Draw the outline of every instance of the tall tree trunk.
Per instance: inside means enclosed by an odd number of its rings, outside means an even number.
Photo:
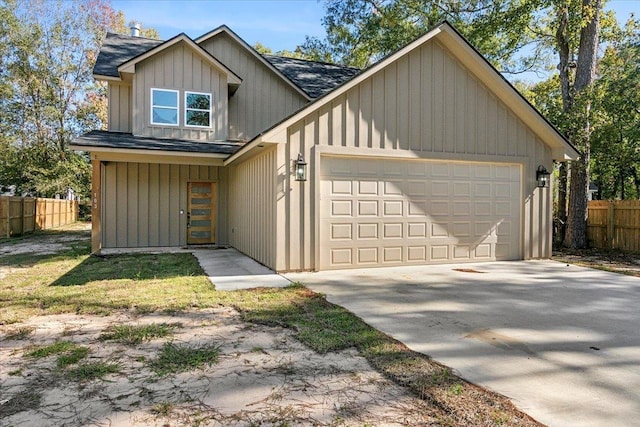
[[[599,22],[601,5],[601,0],[582,0],[582,15],[584,23],[580,33],[580,41],[576,71],[576,76],[574,88],[576,96],[581,96],[584,102],[581,102],[579,108],[583,110],[580,115],[582,122],[576,133],[578,145],[582,152],[582,156],[578,160],[571,162],[571,177],[567,226],[565,245],[572,248],[587,248],[587,200],[589,180],[590,145],[591,128],[590,119],[590,103],[585,91],[589,90],[595,78],[599,32],[600,28]]]
[[[570,109],[572,102],[570,91],[570,53],[568,33],[568,5],[563,5],[556,10],[558,24],[555,36],[559,57],[559,62],[558,67],[561,86],[562,102],[563,112],[566,114]],[[567,194],[568,170],[566,162],[562,162],[559,168],[558,191],[558,199],[556,217],[558,221],[558,226],[554,239],[557,244],[561,244],[564,240],[565,236],[567,219]]]

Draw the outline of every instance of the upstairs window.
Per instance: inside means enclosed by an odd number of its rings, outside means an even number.
[[[173,126],[178,126],[178,104],[179,92],[174,90],[158,89],[151,89],[151,124]]]
[[[211,127],[212,111],[212,104],[211,100],[212,96],[210,93],[188,92],[185,92],[185,126],[202,127]]]

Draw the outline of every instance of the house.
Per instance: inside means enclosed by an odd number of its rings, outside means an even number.
[[[538,170],[552,169],[552,162],[576,158],[579,154],[451,25],[445,22],[365,70],[260,54],[224,25],[194,40],[182,34],[164,42],[109,33],[94,67],[94,78],[108,82],[109,110],[108,131],[94,131],[75,139],[72,148],[90,152],[93,168],[93,249],[223,244],[232,246],[276,271],[318,270],[418,264],[547,258],[551,255],[552,188],[538,186]]]

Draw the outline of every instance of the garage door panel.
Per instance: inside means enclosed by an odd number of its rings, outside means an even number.
[[[352,217],[352,202],[345,200],[331,200],[331,214],[333,217],[346,216]]]
[[[409,222],[408,225],[408,231],[407,236],[410,238],[427,238],[427,222]]]
[[[402,200],[383,200],[383,217],[392,217],[403,216],[404,211],[403,207],[404,203]]]
[[[361,240],[366,239],[378,239],[379,235],[378,230],[378,223],[357,223],[358,231],[357,238]]]
[[[350,159],[352,166],[348,169],[342,161],[337,166],[331,165],[337,158],[321,157],[320,211],[320,269],[429,263],[463,262],[478,260],[515,259],[520,257],[520,205],[519,201],[520,167],[516,165],[361,159]]]
[[[379,193],[378,189],[379,185],[378,181],[364,180],[358,180],[357,185],[358,183],[358,196],[377,196]]]
[[[365,264],[376,264],[379,262],[378,253],[378,247],[365,247],[363,248],[358,248],[358,264],[362,265]]]
[[[358,206],[357,212],[359,217],[378,217],[378,206],[379,202],[376,200],[357,200],[356,202]]]

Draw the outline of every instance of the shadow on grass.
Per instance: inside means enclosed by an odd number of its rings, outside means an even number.
[[[51,286],[81,286],[91,282],[95,282],[115,280],[123,280],[140,281],[154,279],[162,280],[194,275],[194,272],[200,270],[196,259],[190,254],[127,254],[125,255],[101,256],[91,256],[52,283]]]
[[[90,254],[90,242],[86,241],[79,241],[77,242],[66,242],[68,246],[67,248],[50,253],[40,253],[36,251],[25,252],[13,254],[4,254],[0,256],[0,266],[25,268],[32,267],[40,263],[62,261],[73,259]]]

